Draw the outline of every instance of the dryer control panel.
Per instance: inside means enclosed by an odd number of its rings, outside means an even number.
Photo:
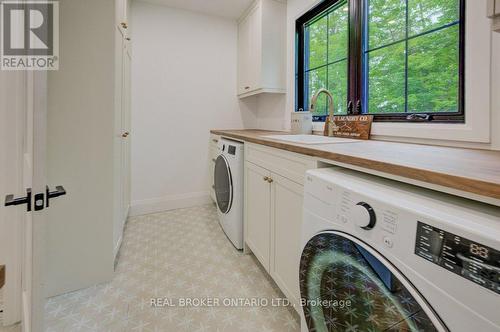
[[[415,249],[415,254],[448,270],[495,292],[500,294],[500,251],[491,248],[454,234],[445,231],[418,221],[416,242]]]

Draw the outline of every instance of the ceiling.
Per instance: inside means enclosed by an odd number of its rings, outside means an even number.
[[[235,20],[239,18],[254,0],[142,0],[151,3],[163,5],[175,8],[188,10],[206,14]]]

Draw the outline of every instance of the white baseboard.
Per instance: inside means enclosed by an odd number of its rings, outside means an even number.
[[[123,238],[123,233],[119,238],[116,244],[115,243],[114,254],[114,261],[116,265],[116,261],[117,255],[121,246]]]
[[[116,265],[116,259],[122,243],[123,239],[124,230],[126,226],[128,220],[129,214],[130,216],[131,205],[129,204],[126,209],[125,219],[123,221],[123,225],[121,228],[121,232],[120,236],[115,245],[114,250],[114,261]]]
[[[131,217],[161,212],[171,210],[190,207],[210,204],[212,201],[209,192],[195,192],[184,194],[167,196],[165,197],[142,200],[132,202],[129,215]]]

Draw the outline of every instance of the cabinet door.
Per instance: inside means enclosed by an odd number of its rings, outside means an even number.
[[[214,186],[214,177],[215,165],[216,159],[218,155],[218,151],[217,148],[216,148],[211,145],[210,144],[209,153],[209,190],[210,196],[215,203],[216,201]]]
[[[268,272],[270,271],[270,237],[271,227],[270,220],[271,214],[270,210],[271,198],[271,186],[267,179],[271,173],[265,169],[248,162],[245,165],[245,240],[247,245]]]
[[[261,88],[259,83],[260,79],[261,47],[261,33],[262,29],[261,24],[261,3],[256,3],[256,4],[239,24],[238,31],[238,94],[248,93]]]
[[[123,64],[123,50],[125,46],[125,40],[123,36],[123,30],[117,26],[115,30],[116,49],[115,58],[115,127],[114,148],[115,152],[114,163],[114,197],[115,205],[113,230],[114,236],[113,240],[114,244],[114,253],[116,257],[121,242],[123,231],[123,212],[124,208],[123,195],[123,176],[122,172],[123,156],[123,125]]]
[[[273,246],[271,275],[283,292],[291,302],[297,305],[300,297],[299,282],[299,271],[302,221],[303,209],[303,186],[300,185],[281,176],[272,173],[271,177],[273,181],[271,196],[272,200],[272,242]]]
[[[127,18],[129,8],[129,4],[127,0],[115,0],[115,16],[117,25],[122,26],[122,23],[128,23]]]
[[[249,57],[247,65],[248,69],[248,86],[250,87],[249,92],[263,88],[261,83],[262,42],[262,5],[259,1],[250,13],[248,17],[250,24],[249,49]]]
[[[130,182],[131,176],[131,135],[130,137],[131,129],[131,75],[130,77],[131,69],[131,55],[130,42],[126,39],[123,44],[122,69],[122,109],[122,144],[122,180],[123,186],[122,197],[123,205],[122,220],[124,225],[127,218],[131,199],[131,186]]]
[[[239,23],[238,32],[238,94],[246,93],[250,91],[249,78],[250,45],[250,41],[251,29],[249,16],[247,16]]]

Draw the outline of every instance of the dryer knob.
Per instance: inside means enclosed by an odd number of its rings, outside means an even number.
[[[352,216],[356,224],[362,229],[369,230],[373,229],[376,223],[376,215],[374,209],[368,204],[364,202],[359,202],[354,208],[352,212]]]

